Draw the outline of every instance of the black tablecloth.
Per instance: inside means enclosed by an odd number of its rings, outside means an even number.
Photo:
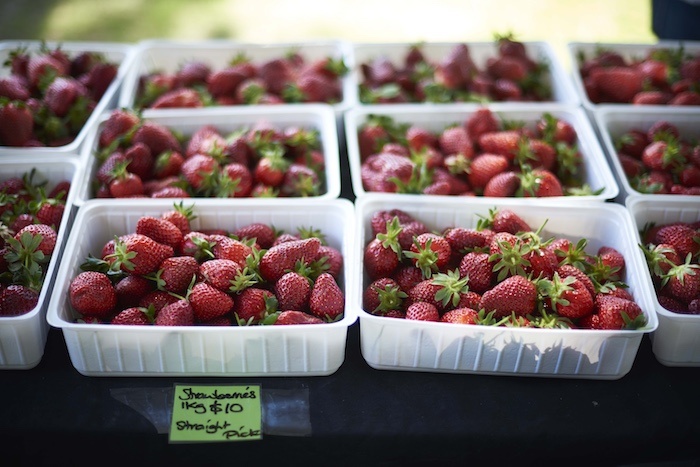
[[[666,466],[687,466],[700,462],[700,400],[697,383],[698,368],[668,368],[655,361],[649,339],[645,337],[631,372],[619,380],[607,381],[428,373],[376,370],[367,365],[360,352],[358,323],[350,327],[345,362],[335,374],[322,377],[296,378],[146,378],[83,377],[72,367],[60,330],[51,329],[44,358],[35,369],[0,371],[0,438],[2,465],[111,465],[116,459],[136,465],[202,465],[210,463],[255,462],[265,466],[276,460],[289,465],[466,465],[516,463],[520,465],[622,465],[655,463]],[[158,434],[154,425],[137,411],[111,397],[113,388],[169,388],[176,382],[234,384],[241,382],[262,384],[263,389],[308,389],[312,436],[266,436],[260,441],[230,443],[170,445],[166,434]]]

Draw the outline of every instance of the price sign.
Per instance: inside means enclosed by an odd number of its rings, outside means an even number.
[[[262,439],[262,425],[261,392],[259,385],[230,386],[208,385],[195,385],[175,384],[172,418],[170,432],[170,442],[218,442]]]

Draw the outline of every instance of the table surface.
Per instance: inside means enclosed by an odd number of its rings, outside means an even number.
[[[673,467],[700,465],[700,400],[698,396],[700,368],[663,367],[653,355],[649,336],[644,336],[632,370],[618,381],[389,371],[372,369],[362,358],[358,322],[348,329],[346,357],[338,372],[324,377],[255,378],[85,377],[73,368],[60,329],[50,329],[43,360],[32,370],[0,370],[0,465],[86,465],[122,463],[161,465],[199,465],[203,463],[252,461],[264,466],[276,461],[289,465],[356,465],[417,466],[513,463],[520,465],[635,465]],[[196,444],[171,444],[146,417],[113,396],[115,390],[168,391],[177,383],[260,384],[264,390],[307,391],[311,436],[265,435],[262,441]],[[353,200],[347,158],[341,155],[342,196]]]

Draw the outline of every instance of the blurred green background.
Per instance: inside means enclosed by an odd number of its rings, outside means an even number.
[[[549,41],[563,60],[567,60],[566,43],[571,42],[649,43],[657,41],[651,30],[651,0],[431,0],[328,0],[324,1],[304,0],[285,1],[273,0],[123,0],[113,1],[75,0],[0,0],[0,40],[41,39],[56,41],[97,41],[136,42],[143,39],[162,38],[183,40],[230,39],[251,42],[273,43],[306,41],[316,39],[340,39],[357,42],[490,41],[495,33],[513,32],[520,41]]]

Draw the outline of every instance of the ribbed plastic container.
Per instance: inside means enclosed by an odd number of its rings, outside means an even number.
[[[347,306],[343,318],[337,322],[311,325],[275,326],[182,326],[166,327],[76,323],[68,295],[70,281],[80,272],[79,265],[90,254],[99,255],[102,246],[116,235],[133,232],[139,217],[146,215],[158,215],[172,208],[172,200],[159,199],[136,205],[127,201],[108,203],[96,201],[79,208],[56,280],[47,316],[49,324],[62,329],[72,363],[79,373],[89,376],[317,376],[333,374],[344,361],[347,329],[357,318],[356,309]],[[353,249],[354,213],[352,205],[348,200],[286,200],[274,204],[245,200],[224,205],[204,199],[194,203],[193,229],[221,228],[229,230],[255,222],[262,222],[292,233],[299,227],[312,227],[323,232],[329,245],[339,248],[345,259],[340,285],[346,294],[355,288],[352,283],[356,276],[355,265],[349,258]]]
[[[132,63],[135,49],[133,44],[100,42],[46,42],[46,46],[53,48],[58,46],[72,57],[81,52],[95,52],[103,54],[107,61],[117,64],[119,68],[115,78],[105,92],[81,130],[72,142],[63,146],[55,147],[41,147],[21,148],[5,146],[0,146],[0,155],[19,152],[29,155],[49,155],[77,156],[89,130],[96,125],[103,111],[116,107],[122,83]],[[42,42],[38,41],[0,41],[0,64],[9,59],[10,53],[20,47],[25,47],[29,52],[41,50]],[[0,76],[6,76],[10,74],[9,67],[0,68]]]
[[[529,57],[539,63],[544,63],[548,65],[548,73],[545,73],[547,85],[551,86],[552,94],[550,101],[574,105],[580,105],[580,101],[569,76],[563,67],[552,47],[548,42],[531,41],[523,43]],[[359,94],[359,86],[363,80],[361,69],[362,64],[370,62],[383,55],[398,67],[403,66],[406,55],[413,44],[409,43],[352,43],[351,48],[353,71],[352,80],[355,84],[349,97],[352,106],[361,105]],[[467,42],[470,54],[476,66],[480,69],[485,69],[486,63],[489,58],[498,56],[498,51],[495,42]],[[434,62],[439,62],[448,55],[451,50],[461,43],[455,42],[428,42],[421,44],[421,49],[425,57]],[[405,105],[403,104],[382,104],[386,105]]]
[[[49,327],[46,321],[46,311],[65,243],[72,221],[72,207],[76,189],[71,189],[66,200],[65,213],[58,228],[56,247],[50,261],[45,267],[46,273],[37,306],[31,312],[18,316],[0,316],[0,369],[30,369],[38,365],[43,356]],[[20,176],[36,168],[35,180],[46,180],[49,188],[64,180],[74,182],[80,168],[76,157],[59,158],[44,156],[33,157],[30,161],[23,155],[9,155],[0,161],[0,181],[13,177]]]
[[[683,314],[671,312],[659,304],[656,293],[652,293],[652,299],[658,318],[658,326],[652,335],[652,350],[659,362],[667,366],[700,366],[700,315]],[[638,233],[649,223],[661,225],[677,222],[695,222],[700,220],[700,200],[684,198],[663,199],[635,196],[631,196],[626,199],[626,205],[630,212]],[[651,285],[651,275],[647,267],[646,271],[647,279]],[[640,236],[637,241],[642,241]]]
[[[528,127],[534,128],[536,122],[547,112],[570,123],[574,128],[578,138],[576,144],[582,156],[583,182],[589,185],[594,191],[601,190],[597,195],[551,197],[546,200],[578,204],[586,202],[598,202],[613,199],[618,195],[619,189],[589,120],[581,108],[560,104],[524,104],[494,103],[487,106],[500,120],[524,122]],[[361,176],[361,161],[358,138],[358,131],[371,115],[386,116],[401,124],[417,124],[431,131],[438,132],[456,123],[463,123],[482,106],[475,104],[446,104],[439,106],[431,106],[420,104],[408,104],[400,106],[362,106],[345,113],[345,131],[349,162],[354,193],[358,197],[371,193],[364,189]],[[396,197],[407,198],[420,195],[391,194]],[[529,202],[538,202],[540,199],[528,198]]]
[[[213,125],[224,135],[243,129],[251,129],[257,124],[266,122],[280,130],[295,126],[318,131],[325,164],[325,176],[324,191],[313,199],[330,199],[339,197],[341,187],[340,178],[338,138],[333,110],[328,106],[319,104],[300,106],[268,106],[207,108],[195,113],[180,109],[174,109],[158,111],[148,110],[143,112],[143,118],[161,124],[187,137],[206,125]],[[95,153],[98,148],[99,135],[103,127],[104,122],[109,116],[104,114],[98,125],[94,127],[87,137],[81,156],[81,160],[85,167],[76,199],[76,205],[82,205],[94,197],[92,185],[99,166]],[[276,201],[278,198],[259,198],[263,201]]]
[[[666,195],[642,193],[632,188],[620,162],[615,146],[615,142],[628,131],[635,129],[646,131],[655,123],[661,121],[667,121],[677,126],[682,139],[693,141],[700,139],[700,108],[680,108],[672,109],[667,106],[662,108],[642,106],[607,106],[600,106],[593,111],[593,115],[600,132],[600,140],[620,189],[616,201],[623,203],[628,196],[639,196],[650,199],[664,199],[677,200],[686,199],[700,204],[700,197],[688,195]]]
[[[611,105],[615,107],[652,107],[661,110],[670,108],[675,109],[680,107],[664,105],[654,106],[638,106],[630,104],[617,104],[613,103],[601,104],[592,103],[585,90],[582,77],[579,70],[580,65],[579,58],[580,53],[589,59],[594,57],[597,49],[611,50],[619,53],[627,60],[644,58],[651,49],[666,48],[675,50],[681,47],[687,52],[696,55],[700,53],[700,42],[692,41],[681,41],[663,40],[650,44],[616,43],[599,43],[571,42],[567,44],[571,66],[571,76],[575,93],[583,106],[588,110],[592,110],[601,105]],[[697,110],[699,106],[691,106]]]
[[[604,245],[613,247],[625,256],[627,276],[623,279],[629,286],[629,290],[647,318],[647,327],[639,330],[619,330],[547,329],[479,326],[417,321],[371,315],[362,309],[362,290],[355,294],[351,306],[358,308],[362,355],[372,368],[387,370],[592,379],[619,379],[630,371],[643,335],[656,329],[658,323],[642,258],[638,254],[634,229],[630,215],[624,207],[609,203],[582,205],[543,204],[534,205],[517,200],[453,199],[416,198],[405,202],[397,202],[396,198],[379,195],[368,195],[356,201],[356,247],[353,258],[360,266],[357,279],[363,290],[370,284],[362,263],[363,249],[372,234],[369,218],[378,210],[401,209],[426,224],[430,231],[440,231],[450,226],[473,227],[492,208],[509,208],[535,228],[547,222],[541,235],[545,238],[560,236],[576,241],[582,237],[588,240],[587,250],[594,252]]]
[[[195,59],[204,61],[215,71],[223,68],[241,52],[251,59],[253,63],[284,57],[291,51],[297,52],[309,61],[330,56],[336,59],[347,60],[347,47],[343,41],[319,41],[264,44],[260,43],[249,43],[225,40],[194,41],[156,40],[146,40],[137,44],[134,65],[124,81],[124,86],[119,99],[119,106],[130,108],[136,104],[139,80],[144,75],[157,71],[172,73],[187,60]],[[350,79],[347,74],[342,80],[343,99],[332,106],[339,117],[351,104],[347,97],[352,88]]]

